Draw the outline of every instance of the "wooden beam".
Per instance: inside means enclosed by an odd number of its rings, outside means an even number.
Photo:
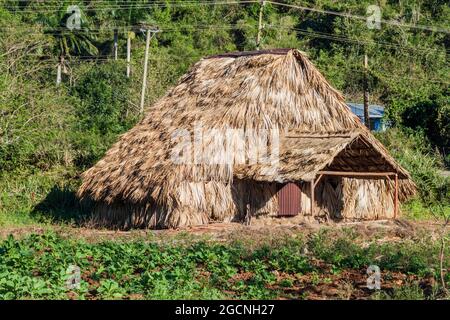
[[[140,104],[140,115],[142,115],[144,111],[144,107],[146,91],[147,81],[148,63],[149,49],[151,37],[152,34],[150,29],[146,29],[146,38],[145,55],[144,60],[143,77],[141,93]]]
[[[395,189],[394,206],[394,219],[396,219],[398,214],[398,174],[395,174]]]
[[[319,175],[314,184],[314,188],[317,186],[323,176],[323,174],[319,174]]]
[[[366,127],[370,130],[371,130],[370,126],[369,105],[369,99],[368,68],[368,56],[365,52],[364,57],[364,63],[363,84],[363,101],[364,123]]]
[[[298,134],[298,135],[293,134],[289,134],[284,136],[286,137],[284,138],[315,138],[319,139],[328,138],[350,138],[353,136],[349,135],[302,135]]]
[[[134,34],[133,35],[131,31],[129,31],[127,35],[127,60],[126,58],[127,63],[127,67],[126,72],[127,78],[130,78],[131,72],[131,39]]]
[[[394,172],[357,172],[351,171],[353,172],[339,171],[319,171],[318,174],[326,175],[343,176],[358,176],[379,177],[390,176],[394,176],[397,174]]]
[[[260,2],[259,15],[258,29],[256,43],[256,50],[260,51],[261,40],[263,25],[263,12],[265,4],[265,1],[261,0]]]
[[[388,184],[390,184],[392,181],[390,177],[391,176],[386,176],[387,180],[388,180]],[[388,186],[387,185],[387,187],[388,187]]]
[[[310,190],[311,194],[310,196],[311,206],[310,210],[311,208],[311,216],[314,216],[314,191],[315,187],[314,189],[315,183],[314,185],[314,180],[315,179],[311,180],[310,185]]]
[[[361,142],[364,146],[365,145],[367,149],[375,150],[375,152],[378,152],[375,148],[365,141],[365,139],[363,139],[361,135],[360,135],[357,140],[359,141],[357,142]]]

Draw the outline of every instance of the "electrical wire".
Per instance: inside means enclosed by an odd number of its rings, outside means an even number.
[[[250,4],[261,2],[256,0],[243,0],[241,1],[194,1],[172,2],[173,3],[155,1],[150,3],[136,2],[132,1],[122,2],[106,3],[101,1],[97,2],[96,7],[90,7],[90,4],[96,2],[92,1],[84,7],[82,11],[118,10],[133,9],[148,9],[158,7],[176,7],[191,6],[214,5]],[[268,3],[277,6],[281,6],[319,13],[344,17],[363,21],[367,21],[367,17],[348,13],[302,6],[275,1],[266,0],[264,3]],[[449,28],[444,28],[437,26],[410,24],[392,20],[386,20],[380,19],[380,23],[413,29],[417,29],[450,34]],[[61,11],[61,6],[55,5],[41,5],[34,9],[29,8],[10,10],[11,11],[23,13],[48,13]]]
[[[307,36],[335,41],[359,44],[370,44],[383,46],[405,51],[421,51],[429,53],[430,49],[412,48],[403,46],[396,44],[384,42],[370,41],[345,37],[328,33],[270,24],[272,25],[265,26],[271,29],[277,29],[292,30]],[[202,24],[204,25],[185,25],[161,27],[162,31],[168,32],[173,31],[178,31],[182,28],[194,28],[199,31],[228,29],[249,27],[256,28],[255,26],[242,24],[214,25]],[[366,20],[366,17],[339,12],[298,6],[272,1],[264,1],[267,3],[300,9],[302,10],[335,15],[362,20]],[[260,1],[227,1],[229,2],[209,1],[198,2],[190,1],[186,1],[181,5],[203,5],[230,4],[256,3]],[[139,25],[130,26],[128,25],[121,26],[101,27],[88,29],[88,33],[98,34],[123,28],[128,29],[132,29],[139,28]],[[381,21],[384,23],[411,28],[416,28],[433,31],[436,31],[436,27],[428,26],[402,24],[394,21]],[[39,31],[35,30],[34,34],[50,33],[59,34],[64,34],[64,32],[72,32],[65,28],[61,27]],[[77,56],[81,58],[80,62],[88,60],[96,61],[105,60],[111,60],[109,55],[99,55],[97,56]],[[167,6],[180,5],[181,3],[154,2],[146,5],[151,7],[160,6]],[[0,27],[0,30],[17,30],[20,28],[14,27]],[[416,79],[449,84],[448,82],[428,79]],[[448,33],[448,30],[443,29],[438,32]],[[23,30],[30,34],[29,27]],[[49,58],[48,61],[55,61],[55,59]],[[424,29],[423,27],[432,28],[432,29]],[[120,9],[126,8],[123,5]],[[39,61],[45,61],[44,58]],[[446,54],[449,51],[445,50]]]
[[[317,38],[321,38],[334,41],[362,44],[376,45],[394,48],[402,50],[415,51],[420,51],[428,53],[430,52],[430,49],[425,49],[413,47],[407,47],[392,43],[377,41],[369,41],[361,39],[355,39],[322,32],[301,29],[293,27],[289,27],[278,25],[268,25],[267,28],[277,29],[281,28],[287,30],[292,30],[302,34],[311,36]],[[450,51],[444,49],[446,53],[449,53]]]
[[[280,25],[269,24],[264,27],[271,29],[277,29],[292,30],[305,35],[317,38],[321,38],[333,41],[361,44],[376,45],[392,48],[403,51],[416,51],[428,53],[432,50],[414,47],[409,47],[394,43],[379,41],[369,41],[362,39],[356,39],[323,32],[309,30],[292,27],[288,27]],[[256,28],[256,26],[245,24],[223,24],[219,25],[205,24],[199,24],[195,25],[160,26],[160,30],[164,32],[179,31],[184,28],[193,28],[197,31],[226,30],[248,28]],[[72,31],[66,28],[56,28],[46,29],[30,31],[28,28],[22,30],[28,34],[33,34],[37,35],[46,34],[61,35],[74,33]],[[106,32],[111,32],[118,29],[126,29],[131,30],[143,27],[138,25],[129,26],[121,25],[123,26],[93,28],[84,30],[87,34],[103,34]],[[445,53],[450,53],[450,51],[444,49]],[[432,51],[439,50],[440,49],[436,49]]]
[[[79,11],[90,11],[119,10],[148,9],[155,8],[178,7],[200,6],[205,5],[234,5],[258,3],[258,1],[254,0],[244,0],[240,1],[223,1],[199,2],[189,1],[177,3],[157,3],[137,4],[109,5],[104,5],[93,7],[83,5],[83,8]],[[50,7],[40,6],[35,9],[30,8],[20,9],[9,9],[10,12],[19,13],[49,13],[60,12],[64,10],[64,7],[60,6]]]
[[[367,21],[367,17],[346,13],[320,9],[289,4],[273,1],[264,1],[267,3],[287,7],[294,8],[302,10],[307,11],[338,16],[366,21]],[[449,28],[444,28],[427,25],[423,25],[409,24],[396,21],[392,20],[386,20],[380,19],[380,23],[396,26],[408,28],[418,29],[437,32],[445,33],[449,34],[450,32]]]

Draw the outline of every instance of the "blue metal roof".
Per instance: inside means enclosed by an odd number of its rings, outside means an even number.
[[[384,107],[380,105],[369,105],[369,118],[374,119],[378,118],[382,118],[384,114]],[[348,105],[352,112],[360,118],[363,119],[364,117],[364,105],[359,103],[346,102],[347,106]]]

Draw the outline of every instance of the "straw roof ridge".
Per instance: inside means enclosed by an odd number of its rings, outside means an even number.
[[[293,50],[297,50],[294,48],[279,48],[275,49],[267,49],[263,50],[247,51],[240,51],[225,53],[217,54],[205,57],[204,59],[220,58],[227,57],[235,57],[233,58],[248,56],[252,56],[265,54],[280,55],[286,55],[289,51]],[[302,52],[302,54],[306,55],[306,53]]]

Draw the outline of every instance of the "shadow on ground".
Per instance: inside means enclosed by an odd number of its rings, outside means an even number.
[[[44,221],[60,222],[73,223],[71,224],[81,225],[86,219],[88,217],[91,209],[88,203],[80,203],[79,199],[76,196],[75,191],[67,187],[54,186],[44,199],[33,208],[32,214],[40,218]]]

